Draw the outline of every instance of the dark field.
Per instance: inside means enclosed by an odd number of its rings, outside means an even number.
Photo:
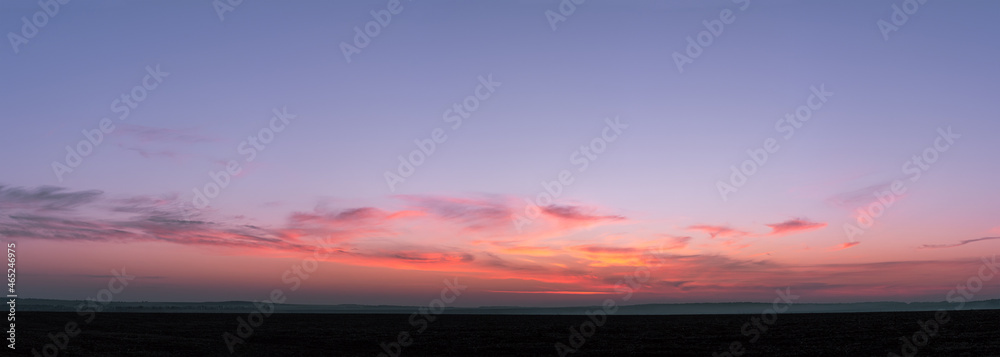
[[[746,349],[742,356],[886,356],[891,352],[902,356],[900,337],[913,335],[921,329],[917,322],[935,318],[933,311],[891,313],[780,314],[775,323],[753,343],[741,333],[741,327],[756,315],[646,316],[613,315],[571,356],[680,355],[711,356],[725,351],[732,342],[739,341]],[[315,314],[274,314],[267,318],[232,355],[245,356],[376,356],[383,352],[379,343],[395,341],[401,330],[413,333],[413,344],[402,349],[401,356],[516,356],[557,355],[555,345],[559,341],[569,346],[570,326],[577,328],[589,319],[585,316],[491,315],[440,315],[420,334],[408,321],[409,315]],[[82,332],[71,339],[59,356],[230,356],[222,337],[225,332],[235,333],[238,316],[246,319],[247,314],[100,313],[87,325],[76,313],[54,312],[21,312],[17,320],[17,352],[31,356],[31,348],[41,352],[44,344],[50,343],[47,334],[61,332],[68,321],[81,323]],[[950,311],[948,320],[925,346],[919,348],[917,356],[1000,356],[1000,310]]]

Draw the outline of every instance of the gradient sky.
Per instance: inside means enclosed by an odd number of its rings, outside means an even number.
[[[553,30],[544,14],[559,7],[556,1],[406,1],[377,36],[348,62],[340,48],[388,2],[244,2],[220,19],[210,0],[166,2],[76,1],[63,5],[27,43],[1,49],[0,239],[17,241],[20,297],[80,299],[97,295],[111,270],[124,268],[137,279],[114,299],[174,301],[261,300],[278,287],[295,303],[427,304],[444,285],[442,279],[455,277],[469,288],[454,305],[597,305],[605,298],[620,298],[613,285],[655,257],[661,260],[632,302],[771,301],[776,287],[789,287],[807,302],[890,300],[939,302],[1000,249],[999,122],[994,104],[1000,89],[1000,4],[995,1],[927,2],[885,40],[876,22],[890,19],[895,1],[752,1],[744,11],[733,1],[586,1]],[[716,187],[770,137],[781,147],[724,201]],[[673,57],[726,8],[736,17],[681,73]],[[857,223],[857,208],[868,206],[897,179],[907,188],[862,235],[848,236],[843,225]],[[411,175],[390,189],[384,176],[439,127],[447,136]],[[74,170],[58,177],[52,168],[107,116],[115,127]],[[513,221],[565,169],[575,180],[529,224],[518,229]],[[813,86],[834,93],[788,140],[775,123],[808,102]],[[490,76],[501,85],[455,130],[446,111],[475,93],[481,79]],[[250,161],[237,147],[271,123],[275,108],[296,116]],[[132,90],[155,67],[170,74],[121,120],[113,102]],[[22,19],[42,10],[34,1],[0,1],[0,31],[21,35]],[[293,292],[282,274],[311,255],[326,240],[333,253]],[[934,146],[940,130],[960,135],[914,182],[904,163]],[[194,189],[204,187],[232,160],[242,169],[205,209],[193,205]],[[576,151],[600,137],[614,117],[628,127],[583,169]],[[995,280],[976,294],[976,300],[1000,297]]]

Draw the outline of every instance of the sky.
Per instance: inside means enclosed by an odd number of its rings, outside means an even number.
[[[1,49],[0,241],[16,243],[19,296],[75,300],[95,296],[119,272],[133,277],[114,300],[187,301],[263,300],[278,288],[292,303],[425,305],[455,281],[466,289],[453,306],[511,305],[534,306],[599,305],[604,298],[626,303],[771,301],[779,287],[800,295],[800,302],[944,301],[952,290],[978,279],[983,287],[965,297],[973,301],[1000,297],[991,262],[1000,245],[999,140],[994,101],[1000,85],[999,3],[992,1],[933,2],[875,1],[488,1],[230,2],[0,1],[0,25],[8,46]]]

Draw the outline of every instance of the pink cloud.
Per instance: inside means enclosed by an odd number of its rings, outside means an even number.
[[[780,235],[819,229],[826,227],[828,223],[812,222],[802,219],[792,219],[784,222],[773,224],[766,224],[773,230],[768,235]]]
[[[841,250],[853,247],[861,243],[862,242],[848,242],[834,247],[830,250]]]
[[[543,213],[561,220],[568,221],[583,221],[588,222],[615,221],[624,220],[625,217],[614,215],[596,215],[584,212],[584,208],[577,206],[555,205],[549,205],[542,209]]]
[[[664,239],[666,243],[661,245],[660,249],[668,250],[675,249],[682,249],[687,247],[691,239],[691,236],[677,236],[663,235]]]
[[[720,296],[743,296],[773,289],[775,282],[827,297],[882,296],[931,293],[938,294],[943,284],[962,277],[947,275],[962,269],[941,269],[949,267],[968,267],[979,262],[949,261],[898,261],[839,264],[819,264],[806,260],[781,260],[776,250],[773,258],[768,253],[747,257],[718,253],[687,252],[692,237],[630,232],[598,233],[560,231],[544,236],[512,233],[508,210],[501,200],[442,197],[408,197],[402,210],[369,207],[329,208],[324,204],[310,211],[291,212],[283,223],[272,227],[255,225],[233,217],[209,219],[202,213],[183,219],[176,207],[180,198],[139,196],[111,199],[99,191],[73,191],[52,187],[33,189],[0,187],[0,234],[14,238],[54,241],[75,241],[81,244],[119,244],[165,242],[188,246],[204,246],[251,258],[304,255],[321,248],[318,240],[323,239],[331,254],[328,261],[343,265],[379,269],[370,278],[379,280],[386,271],[442,273],[479,280],[484,291],[554,296],[568,296],[614,290],[615,284],[638,267],[650,267],[650,277],[636,299],[714,299]],[[547,219],[572,222],[618,222],[625,217],[596,214],[573,205],[543,213]],[[746,247],[740,240],[755,235],[726,226],[696,225],[687,228],[721,239],[712,242],[735,250]],[[795,232],[815,228],[822,223],[795,220],[767,226],[774,232]],[[910,277],[915,269],[927,272],[931,277]],[[859,241],[831,247],[838,250],[857,246]],[[155,274],[170,276],[178,271],[166,269]],[[462,231],[462,227],[478,226],[483,229]]]
[[[750,233],[743,231],[733,229],[727,226],[707,225],[695,225],[687,227],[688,230],[697,231],[701,231],[707,233],[712,238],[737,237],[746,236],[750,234]]]
[[[584,245],[572,247],[574,250],[591,253],[601,253],[624,254],[639,254],[643,252],[642,248],[626,247],[616,247],[593,245]]]
[[[512,226],[512,210],[501,201],[497,199],[480,199],[439,196],[400,195],[395,197],[403,200],[411,210],[425,213],[446,221],[460,224],[470,231],[486,231],[503,232],[509,230]]]

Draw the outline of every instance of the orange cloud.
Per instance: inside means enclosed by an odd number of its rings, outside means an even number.
[[[515,254],[535,256],[550,256],[558,254],[563,253],[563,251],[558,249],[554,249],[549,247],[533,246],[516,246],[503,248],[500,251],[511,254]]]
[[[854,242],[848,242],[834,247],[832,250],[841,250],[853,247],[861,243],[861,242],[856,241]]]
[[[69,191],[53,187],[31,190],[0,187],[0,234],[18,239],[58,242],[75,241],[81,244],[106,244],[124,248],[128,243],[153,244],[160,242],[199,247],[208,246],[250,260],[306,256],[326,245],[329,249],[326,264],[379,271],[364,278],[379,281],[386,272],[413,274],[446,274],[478,281],[483,292],[554,297],[613,293],[615,284],[640,267],[648,267],[649,275],[635,301],[701,300],[737,296],[750,297],[771,292],[775,286],[789,286],[825,297],[879,296],[939,294],[941,287],[960,278],[973,263],[956,261],[884,262],[849,264],[794,264],[794,260],[774,261],[765,253],[747,258],[720,254],[705,254],[689,247],[692,237],[622,231],[606,232],[580,232],[570,228],[551,229],[552,222],[621,222],[625,217],[594,214],[592,210],[575,206],[553,206],[544,211],[540,232],[514,233],[506,200],[406,196],[402,210],[362,207],[335,209],[322,207],[306,212],[291,212],[283,223],[273,227],[256,225],[246,220],[232,217],[208,218],[210,211],[187,217],[181,215],[176,197],[134,197],[111,200],[98,191]],[[706,233],[731,250],[747,246],[739,240],[756,235],[726,226],[694,225],[686,229]],[[773,234],[819,229],[826,224],[797,220],[769,225]],[[182,268],[165,267],[151,273],[171,277],[181,276]],[[914,270],[926,271],[931,277],[910,278]],[[857,246],[859,241],[831,247],[838,250]],[[331,289],[345,287],[331,283]],[[967,244],[984,238],[957,243]]]

